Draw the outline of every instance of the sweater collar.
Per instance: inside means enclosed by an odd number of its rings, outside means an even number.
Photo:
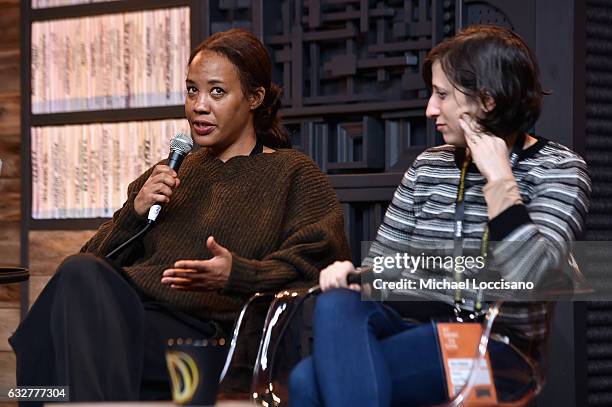
[[[258,148],[257,144],[250,155],[237,155],[224,162],[212,155],[205,148],[201,148],[189,155],[193,155],[192,160],[202,163],[209,178],[213,181],[217,181],[233,177],[247,171],[251,171],[261,167],[266,162],[272,162],[268,159],[282,153],[282,150],[278,150],[273,153],[263,153],[263,145],[260,147],[262,151],[258,153]]]

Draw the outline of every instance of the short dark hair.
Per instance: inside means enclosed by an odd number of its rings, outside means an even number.
[[[466,28],[453,37],[442,42],[436,46],[427,54],[423,66],[422,75],[428,87],[432,88],[432,67],[435,61],[440,62],[442,70],[456,89],[465,94],[467,98],[485,105],[489,97],[495,102],[494,108],[478,120],[483,130],[506,139],[517,132],[528,132],[533,126],[541,113],[542,96],[547,93],[543,91],[539,78],[539,68],[535,57],[522,38],[509,29],[491,25],[474,25]]]
[[[272,148],[290,148],[291,144],[288,133],[282,124],[278,111],[281,105],[282,88],[271,81],[271,62],[268,52],[260,40],[251,33],[242,29],[229,29],[231,30],[216,33],[208,37],[193,50],[189,59],[189,64],[200,51],[211,51],[227,57],[237,69],[240,78],[242,90],[245,95],[251,95],[257,88],[262,87],[266,90],[263,102],[254,110],[253,119],[256,135],[263,144]]]

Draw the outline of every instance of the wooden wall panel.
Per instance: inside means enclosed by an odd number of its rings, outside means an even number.
[[[19,49],[20,45],[20,0],[0,0],[0,20],[0,38],[2,38],[0,49]]]
[[[20,262],[20,175],[20,151],[21,135],[20,122],[20,0],[0,0],[0,81],[0,157],[3,161],[3,167],[0,176],[0,266],[18,266]],[[8,338],[16,328],[20,320],[20,284],[0,285],[0,389],[15,386],[15,356],[7,342]],[[0,407],[16,407],[18,403],[8,402],[0,402]]]
[[[29,267],[32,277],[37,276],[48,276],[52,275],[57,267],[66,256],[77,253],[82,246],[96,231],[91,230],[84,231],[31,231],[29,235],[30,252]]]
[[[15,386],[16,382],[15,377],[15,371],[16,363],[15,354],[11,351],[4,351],[0,353],[0,365],[7,368],[0,370],[0,388],[4,389]],[[0,404],[1,407],[4,404]]]
[[[11,308],[0,309],[0,351],[7,351],[11,350],[8,339],[16,329],[19,324],[20,320],[20,310]],[[1,372],[4,369],[0,369]]]
[[[21,133],[20,124],[20,115],[21,111],[20,104],[20,97],[19,93],[11,93],[7,94],[0,94],[0,134],[7,135],[11,134],[13,135],[17,135]]]
[[[4,78],[0,83],[0,93],[20,93],[20,52],[18,48],[13,49],[0,50],[0,78]]]
[[[4,284],[0,285],[0,308],[20,308],[20,284],[16,283],[14,284]]]
[[[0,222],[0,266],[18,266],[20,262],[20,224],[17,222]]]
[[[20,179],[16,178],[0,178],[0,222],[7,222],[19,221],[21,209],[20,207],[21,203],[21,188]]]
[[[4,135],[0,134],[0,158],[3,162],[2,168],[0,172],[0,178],[19,178],[21,173],[20,166],[21,159],[20,156],[20,149],[21,139],[19,135]]]
[[[38,276],[31,276],[29,280],[29,307],[31,307],[34,303],[52,276],[42,276],[36,275]]]

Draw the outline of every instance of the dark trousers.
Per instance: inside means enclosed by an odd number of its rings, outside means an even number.
[[[91,255],[76,255],[68,258],[62,263],[14,334],[9,340],[17,356],[17,385],[22,386],[70,386],[70,400],[75,401],[171,399],[169,377],[166,367],[164,351],[168,338],[208,338],[216,334],[216,324],[204,321],[179,312],[164,304],[149,299],[140,292],[123,272],[104,260]]]

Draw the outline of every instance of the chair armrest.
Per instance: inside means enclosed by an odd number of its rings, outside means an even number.
[[[243,306],[234,324],[232,331],[232,338],[230,342],[225,364],[219,379],[220,383],[224,379],[231,365],[239,336],[246,315],[250,308],[258,304],[266,303],[270,304],[276,299],[281,298],[288,299],[293,298],[296,300],[306,295],[310,295],[308,293],[318,290],[318,285],[310,288],[302,288],[285,290],[278,292],[258,292],[251,296]],[[262,329],[263,334],[265,334],[265,325]]]
[[[251,396],[253,401],[264,400],[271,406],[280,405],[286,398],[285,392],[274,377],[278,372],[275,368],[276,354],[291,323],[306,300],[311,297],[320,293],[319,285],[308,288],[285,290],[277,293],[268,310],[253,372],[253,380],[251,388]],[[284,354],[284,364],[289,360],[293,360],[292,356]]]
[[[232,337],[225,363],[219,381],[220,382],[224,379],[231,364],[239,335],[246,313],[251,306],[257,303],[271,302],[277,294],[269,292],[267,293],[260,293],[258,292],[251,296],[243,306],[234,324],[232,332]]]

